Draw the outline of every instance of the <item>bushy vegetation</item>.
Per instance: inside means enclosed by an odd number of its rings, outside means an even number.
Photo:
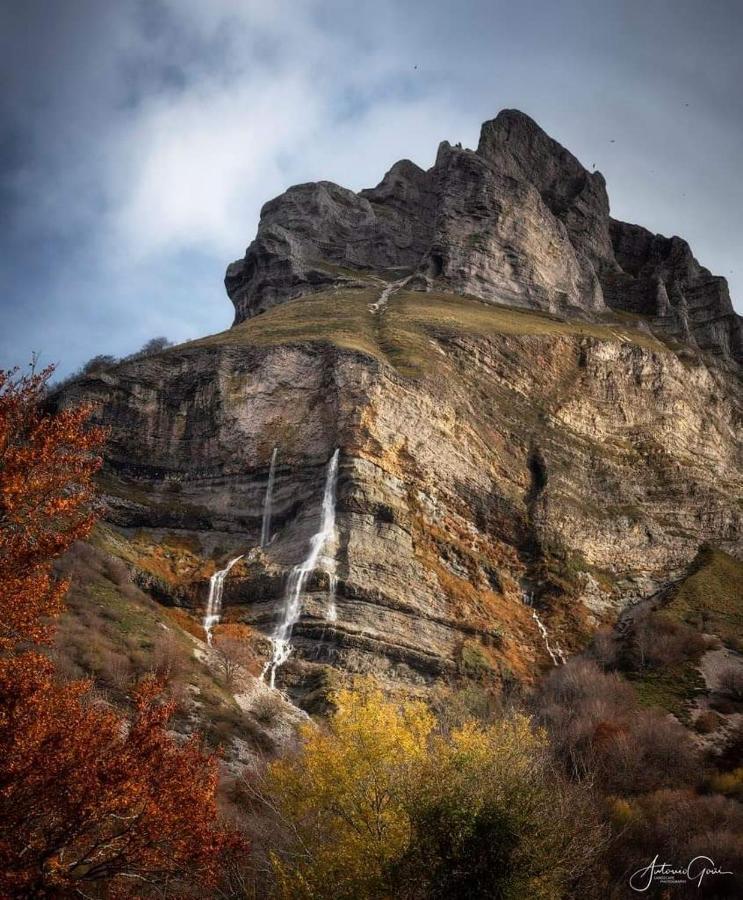
[[[678,722],[659,709],[642,708],[632,686],[618,674],[602,672],[591,660],[573,659],[567,665],[554,670],[540,685],[533,702],[537,718],[548,729],[555,755],[572,779],[591,781],[607,793],[626,795],[680,785],[695,785],[700,773],[698,753],[689,732]]]
[[[706,690],[699,668],[700,658],[704,652],[715,645],[716,639],[678,618],[667,604],[661,608],[647,608],[638,610],[628,622],[626,632],[621,640],[610,633],[600,632],[595,636],[589,651],[590,656],[606,670],[619,672],[632,684],[641,703],[648,707],[665,709],[687,724],[693,702]]]
[[[98,354],[87,361],[76,371],[72,373],[65,378],[55,382],[53,386],[55,390],[67,385],[84,375],[89,375],[108,370],[121,362],[144,358],[158,354],[172,345],[167,338],[160,336],[149,340],[137,351],[121,358],[108,354]]]
[[[602,671],[593,661],[575,658],[545,679],[534,698],[535,717],[547,728],[555,757],[573,780],[591,784],[602,800],[614,836],[602,856],[613,892],[609,896],[628,897],[627,873],[648,864],[655,856],[684,865],[699,854],[712,858],[717,866],[734,875],[709,880],[700,888],[693,884],[677,888],[679,896],[712,897],[735,897],[743,890],[743,807],[732,799],[743,797],[743,771],[738,768],[743,740],[732,732],[721,755],[706,754],[687,729],[661,709],[641,707],[636,691],[619,673]]]
[[[442,729],[427,706],[420,701],[387,699],[371,681],[335,693],[334,710],[325,727],[306,726],[298,753],[272,763],[243,784],[243,800],[262,826],[254,841],[255,870],[243,878],[258,894],[290,898],[342,898],[559,897],[591,874],[606,833],[588,792],[582,785],[572,784],[553,767],[546,732],[519,713],[484,724],[470,720],[450,730]]]
[[[605,671],[588,658],[576,658],[548,673],[527,701],[517,698],[514,703],[473,701],[457,689],[436,691],[433,707],[416,700],[389,698],[370,680],[334,692],[334,709],[325,724],[306,726],[298,751],[259,768],[234,789],[232,799],[241,815],[247,816],[254,846],[250,859],[227,867],[222,888],[228,897],[327,898],[545,898],[627,898],[635,895],[628,885],[629,875],[657,858],[682,867],[698,856],[707,856],[727,875],[676,885],[669,896],[660,884],[648,896],[738,897],[743,889],[743,769],[740,765],[743,728],[733,729],[711,755],[685,727],[662,709],[643,706],[634,687],[619,672]],[[478,681],[477,695],[487,694],[487,686]]]

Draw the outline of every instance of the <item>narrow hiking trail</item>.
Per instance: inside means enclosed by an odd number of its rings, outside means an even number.
[[[373,303],[369,305],[369,309],[372,313],[376,314],[383,310],[387,304],[391,295],[395,292],[403,287],[409,281],[412,276],[405,276],[407,277],[389,283],[382,289],[378,299]]]

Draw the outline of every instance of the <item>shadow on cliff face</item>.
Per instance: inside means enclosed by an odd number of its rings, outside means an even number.
[[[548,479],[547,468],[545,460],[539,447],[534,446],[530,451],[527,462],[531,480],[530,487],[526,497],[527,509],[529,509],[538,499],[546,487]]]
[[[519,555],[526,568],[525,581],[530,581],[543,556],[542,540],[539,534],[537,518],[539,501],[545,490],[548,481],[547,464],[539,446],[533,445],[530,450],[526,462],[529,473],[529,488],[525,496],[526,516],[526,538],[518,547]],[[529,588],[534,589],[533,583]]]

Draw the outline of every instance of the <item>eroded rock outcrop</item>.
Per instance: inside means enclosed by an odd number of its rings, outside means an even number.
[[[667,238],[654,234],[641,227],[611,220],[610,229],[615,255],[620,267],[619,271],[606,272],[602,279],[605,297],[612,307],[639,314],[646,319],[654,330],[698,349],[720,356],[723,360],[743,363],[743,330],[740,317],[733,310],[726,279],[713,275],[698,263],[686,242],[679,237]]]

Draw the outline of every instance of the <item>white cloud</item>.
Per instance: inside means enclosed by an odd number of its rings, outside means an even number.
[[[108,192],[106,226],[112,244],[123,250],[128,264],[191,248],[221,256],[225,263],[238,254],[254,235],[261,204],[299,180],[331,179],[355,188],[374,185],[393,162],[406,155],[427,166],[432,162],[438,141],[451,135],[452,122],[460,134],[474,124],[451,103],[444,125],[445,92],[434,97],[427,91],[396,92],[388,89],[394,71],[397,84],[405,89],[410,73],[367,41],[334,40],[314,16],[317,4],[243,3],[221,0],[216,5],[168,0],[181,34],[193,32],[203,42],[221,47],[226,62],[204,71],[190,72],[183,87],[146,97],[128,112],[107,137],[108,170],[104,177]],[[336,78],[340,70],[349,74],[342,82]],[[164,34],[159,41],[168,43],[172,36]]]
[[[245,236],[246,215],[253,217],[262,202],[283,185],[278,159],[284,146],[301,142],[321,114],[319,101],[302,80],[290,76],[223,87],[191,90],[172,100],[158,99],[146,104],[118,142],[115,158],[122,171],[117,190],[117,201],[110,213],[113,230],[135,258],[197,245],[203,250],[223,254]]]

